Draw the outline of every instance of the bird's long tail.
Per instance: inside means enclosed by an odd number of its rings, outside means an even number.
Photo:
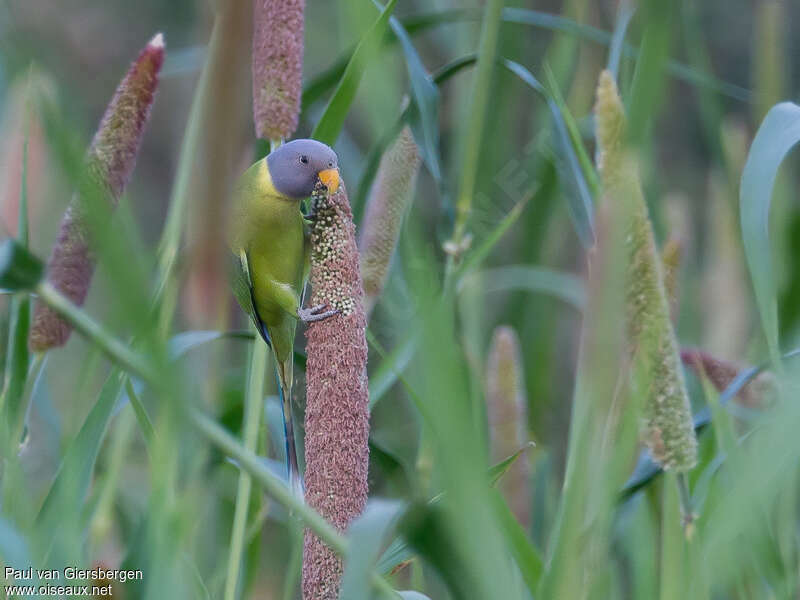
[[[288,479],[293,491],[301,497],[304,492],[302,478],[299,471],[295,440],[291,406],[292,398],[293,372],[292,356],[282,363],[278,362],[276,369],[278,377],[285,437]]]

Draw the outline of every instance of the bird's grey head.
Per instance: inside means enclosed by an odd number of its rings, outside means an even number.
[[[267,164],[272,182],[277,191],[293,199],[302,199],[310,196],[319,178],[332,192],[336,191],[339,182],[338,167],[338,159],[336,153],[326,144],[310,139],[298,139],[289,142],[277,148],[266,157]]]

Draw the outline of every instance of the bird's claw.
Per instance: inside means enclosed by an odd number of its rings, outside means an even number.
[[[308,308],[298,308],[298,315],[301,320],[306,323],[321,321],[336,315],[341,311],[335,309],[331,310],[327,310],[327,304],[321,304]]]

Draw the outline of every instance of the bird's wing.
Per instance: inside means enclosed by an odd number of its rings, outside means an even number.
[[[230,254],[230,265],[229,272],[230,284],[235,297],[242,308],[252,319],[258,330],[266,342],[270,344],[269,334],[264,323],[258,315],[253,298],[253,287],[249,269],[249,260],[246,252],[242,249],[237,256],[232,251]]]

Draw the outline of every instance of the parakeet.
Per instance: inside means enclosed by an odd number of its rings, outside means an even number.
[[[228,241],[232,254],[231,283],[238,302],[252,319],[265,342],[271,345],[275,357],[282,402],[289,480],[293,487],[302,489],[297,460],[292,421],[293,346],[297,321],[312,322],[337,314],[323,305],[306,309],[302,308],[304,288],[308,278],[310,245],[307,234],[305,218],[301,211],[301,201],[310,196],[317,182],[321,181],[332,194],[339,186],[338,157],[326,144],[310,139],[298,139],[278,147],[265,158],[252,165],[239,179],[234,190],[228,236]]]

